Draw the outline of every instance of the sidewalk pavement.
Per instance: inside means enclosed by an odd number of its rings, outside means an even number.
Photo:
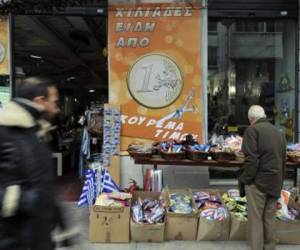
[[[136,243],[132,242],[124,244],[114,244],[110,243],[104,244],[100,244],[90,243],[88,239],[89,211],[87,207],[81,208],[77,208],[76,203],[72,202],[65,203],[67,208],[68,208],[72,223],[76,224],[80,226],[80,234],[77,240],[77,245],[67,248],[57,248],[57,250],[124,250],[200,250],[248,250],[245,242],[239,241],[183,241],[177,241],[158,243]],[[276,250],[299,250],[300,246],[298,245],[278,245]]]

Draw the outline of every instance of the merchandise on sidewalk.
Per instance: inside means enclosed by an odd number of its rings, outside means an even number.
[[[131,211],[132,216],[130,224],[130,232],[132,241],[141,242],[160,242],[164,241],[165,231],[165,215],[166,211],[165,208],[166,206],[164,196],[165,196],[164,192],[152,192],[138,191],[133,193],[132,205]]]
[[[157,170],[147,169],[145,176],[144,185],[144,190],[146,191],[161,192],[162,190],[163,183],[162,182],[162,170]]]
[[[110,157],[113,156],[119,155],[120,135],[121,125],[121,121],[120,108],[114,107],[116,108],[110,108],[106,106],[105,107],[103,113],[104,114],[103,131],[103,136],[102,157],[102,162],[104,167],[108,167],[110,164]]]
[[[166,229],[166,240],[195,240],[196,238],[198,222],[198,212],[193,199],[192,193],[190,189],[177,189],[172,190],[166,190],[166,203],[168,206],[167,212]]]
[[[102,206],[118,208],[131,206],[130,205],[130,200],[132,197],[132,195],[128,193],[118,192],[113,192],[111,193],[102,193],[98,196],[96,200],[95,205]]]
[[[275,225],[276,234],[276,238],[279,243],[284,244],[300,244],[300,220],[299,216],[300,212],[300,205],[297,200],[298,193],[295,189],[290,191],[284,190],[281,191],[281,196],[278,200],[277,205],[277,213]]]
[[[222,203],[219,193],[216,191],[208,190],[210,191],[199,191],[193,193],[196,205],[199,210],[199,220],[198,229],[197,240],[227,240],[229,233],[229,216],[228,212]]]
[[[144,224],[151,224],[162,223],[164,219],[165,213],[165,209],[161,201],[148,198],[143,199],[139,197],[132,207],[132,218],[134,222]]]
[[[177,193],[171,193],[169,197],[170,199],[169,211],[173,213],[187,214],[191,214],[194,210],[191,196],[183,193],[175,192]]]
[[[230,227],[229,240],[246,240],[247,238],[247,202],[246,197],[240,197],[240,195],[239,190],[235,189],[231,189],[224,193],[222,197],[222,198],[224,202],[227,209],[229,210],[231,219],[230,220]]]
[[[210,192],[194,192],[193,194],[195,201],[196,205],[200,212],[200,216],[212,221],[215,220],[220,221],[225,220],[228,216],[227,212],[222,203],[221,200],[218,195],[209,193]]]
[[[300,213],[300,211],[294,208],[290,207],[289,208],[289,203],[291,194],[289,191],[283,190],[281,192],[281,196],[278,200],[277,205],[277,213],[276,215],[277,219],[284,221],[294,220],[299,219]]]
[[[222,195],[222,198],[226,206],[230,213],[238,219],[242,221],[246,221],[247,219],[247,201],[246,197],[240,197],[239,192],[239,191],[235,189],[231,189]]]

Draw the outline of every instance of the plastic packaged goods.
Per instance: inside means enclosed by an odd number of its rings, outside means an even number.
[[[192,197],[191,197],[188,195],[181,193],[173,193],[169,195],[170,200],[170,204],[169,211],[174,213],[189,214],[193,212],[193,208]]]
[[[230,189],[232,190],[228,190],[226,194],[225,192],[222,197],[226,207],[232,215],[242,221],[246,221],[247,219],[247,201],[246,197],[240,197],[239,195],[239,191],[234,189]]]
[[[132,195],[128,193],[116,192],[112,192],[114,193],[102,193],[98,196],[96,200],[95,205],[102,206],[106,206],[116,208],[126,207],[129,206],[129,200],[131,199]]]
[[[165,214],[165,210],[161,201],[157,200],[150,199],[146,199],[142,200],[143,199],[139,198],[138,199],[132,207],[132,218],[134,222],[144,224],[151,224],[162,223],[164,219]]]
[[[210,148],[210,146],[205,144],[194,144],[196,145],[190,146],[190,150],[195,151],[208,152]]]
[[[281,193],[281,197],[278,199],[277,204],[277,211],[276,215],[277,219],[284,221],[295,220],[299,219],[300,211],[294,208],[289,207],[289,201],[291,197],[291,192],[290,192],[286,190],[282,190]]]
[[[213,221],[220,221],[225,220],[228,216],[227,212],[223,205],[222,204],[221,200],[216,194],[212,194],[208,192],[194,192],[193,195],[197,207],[200,211],[200,217],[204,217],[208,220]]]

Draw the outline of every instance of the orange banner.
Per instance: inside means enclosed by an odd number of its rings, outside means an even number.
[[[8,55],[9,57],[8,48],[8,40],[9,42],[8,35],[8,23],[7,18],[3,17],[0,16],[0,75],[8,75],[9,73],[9,64]]]
[[[201,22],[201,11],[200,6],[193,6],[186,4],[144,4],[140,5],[110,5],[109,10],[109,44],[108,48],[109,62],[109,103],[121,106],[122,120],[121,140],[125,138],[128,143],[136,138],[141,138],[159,141],[173,139],[182,139],[188,134],[193,134],[199,142],[203,142],[203,118],[202,81]]]

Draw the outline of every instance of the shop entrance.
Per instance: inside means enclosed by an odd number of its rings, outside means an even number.
[[[54,79],[60,93],[60,101],[61,113],[54,122],[58,129],[52,135],[51,147],[54,153],[52,158],[56,162],[58,179],[70,189],[74,183],[79,183],[82,176],[82,163],[80,166],[80,156],[84,123],[79,122],[88,110],[101,110],[102,104],[107,102],[108,96],[107,47],[107,20],[105,16],[51,16],[19,15],[14,17],[14,45],[13,56],[15,68],[15,85],[16,93],[22,78],[39,76]],[[93,142],[91,152],[96,154],[101,152],[102,139],[100,134],[95,133],[92,138]]]

